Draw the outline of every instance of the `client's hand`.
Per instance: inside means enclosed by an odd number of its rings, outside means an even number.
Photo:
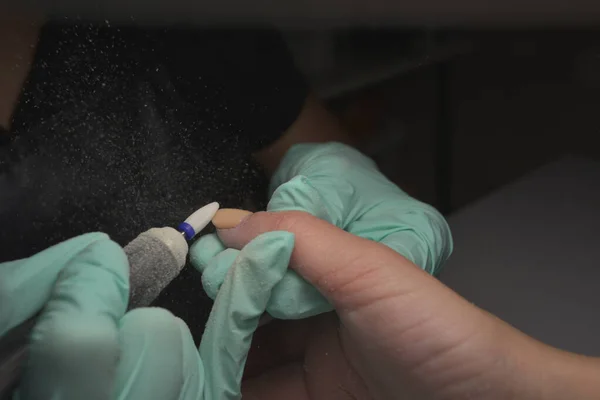
[[[266,210],[271,211],[295,210],[307,212],[353,234],[385,245],[402,255],[430,274],[435,274],[451,253],[452,241],[449,229],[443,217],[433,208],[410,197],[381,174],[373,161],[351,147],[337,143],[322,144],[297,144],[290,149],[275,172],[271,184],[272,197]],[[281,319],[299,319],[333,310],[332,305],[311,285],[293,271],[289,271],[275,290],[267,308],[269,315]],[[192,250],[192,261],[204,272],[203,285],[209,296],[214,298],[230,264],[236,256],[236,252],[226,248],[215,235],[202,238],[196,251]]]
[[[335,308],[336,312],[301,321],[276,321],[258,330],[249,359],[248,379],[243,389],[244,398],[253,399],[497,399],[534,399],[597,398],[600,388],[598,361],[558,351],[533,340],[463,299],[401,255],[384,245],[352,235],[328,223],[300,211],[251,214],[235,228],[219,230],[218,234],[225,245],[233,249],[241,249],[257,235],[271,230],[288,231],[295,235],[295,247],[290,260],[290,267],[313,285]],[[263,255],[267,258],[274,248],[264,248]]]

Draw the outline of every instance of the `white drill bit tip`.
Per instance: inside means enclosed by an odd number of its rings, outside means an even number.
[[[184,235],[187,240],[190,240],[206,227],[219,209],[219,203],[213,202],[204,206],[193,213],[182,223],[180,224],[178,228]]]

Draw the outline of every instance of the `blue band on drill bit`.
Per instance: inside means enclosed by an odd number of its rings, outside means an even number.
[[[182,222],[182,223],[178,225],[178,230],[184,233],[184,236],[186,240],[190,240],[194,237],[196,233],[191,225],[185,222]]]

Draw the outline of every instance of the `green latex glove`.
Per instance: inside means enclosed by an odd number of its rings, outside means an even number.
[[[351,147],[337,143],[322,144],[298,144],[291,148],[282,161],[271,182],[271,197],[267,211],[305,211],[361,237],[385,244],[410,260],[432,275],[437,273],[452,251],[452,240],[446,220],[432,207],[410,197],[381,174],[373,161]],[[266,311],[275,318],[286,319],[299,319],[329,311],[333,308],[315,288],[290,269],[280,284],[275,287]],[[210,297],[215,297],[230,265],[237,253],[232,249],[226,249],[215,235],[209,235],[200,240],[191,250],[192,262],[204,271],[203,285]]]
[[[57,245],[27,259],[0,264],[0,336],[38,311],[44,309],[31,336],[28,365],[16,395],[17,399],[55,400],[62,399],[161,399],[239,399],[241,378],[252,335],[265,308],[272,288],[280,281],[285,273],[294,242],[293,235],[286,232],[272,232],[256,238],[234,260],[215,302],[199,351],[195,347],[187,326],[167,311],[159,308],[144,308],[126,312],[128,297],[128,263],[124,251],[104,234],[94,233],[83,235]],[[270,249],[266,255],[262,249]]]

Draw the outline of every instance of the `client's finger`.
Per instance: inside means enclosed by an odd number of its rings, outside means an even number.
[[[225,244],[238,249],[257,235],[271,230],[288,231],[295,235],[295,245],[289,265],[318,289],[335,307],[342,321],[361,342],[383,347],[382,352],[402,352],[411,364],[450,347],[461,341],[490,329],[495,322],[475,307],[392,249],[384,245],[355,236],[306,213],[298,212],[263,212],[246,216],[237,226],[227,229],[219,229],[218,234]]]
[[[294,233],[297,238],[291,260],[291,267],[316,287],[339,309],[352,309],[371,303],[376,300],[403,294],[421,291],[424,283],[430,283],[428,276],[406,259],[387,247],[351,234],[306,213],[292,211],[288,212],[263,212],[246,216],[237,226],[227,229],[218,229],[219,236],[226,245],[233,248],[241,248],[259,234],[274,230],[282,230]],[[225,219],[220,215],[216,228],[223,227],[218,222]]]
[[[303,212],[263,212],[247,216],[235,226],[218,230],[219,237],[227,246],[239,248],[257,235],[272,230],[292,232],[295,237],[295,246],[290,261],[290,266],[321,292],[335,307],[343,327],[340,336],[343,349],[353,367],[364,377],[369,376],[372,381],[377,383],[377,393],[392,394],[400,387],[406,387],[408,392],[424,393],[453,391],[457,386],[470,384],[473,377],[480,378],[482,372],[495,377],[504,373],[503,365],[514,361],[509,349],[514,345],[525,350],[528,338],[471,304],[389,247],[348,233],[328,223]],[[370,376],[374,371],[396,371],[389,374]]]

